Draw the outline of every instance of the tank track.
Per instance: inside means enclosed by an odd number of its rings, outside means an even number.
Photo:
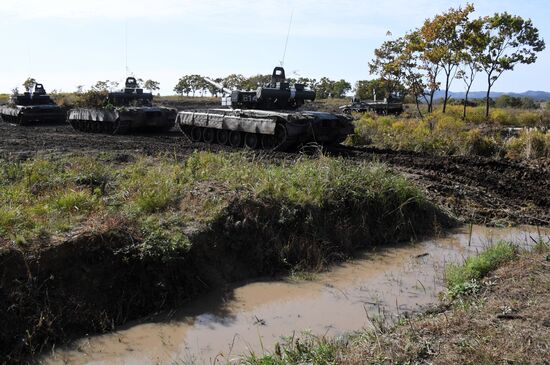
[[[220,129],[196,126],[192,126],[184,124],[177,123],[180,130],[191,142],[201,142],[211,144],[228,145],[232,147],[244,147],[250,149],[262,149],[272,151],[284,151],[290,149],[295,146],[295,142],[288,139],[288,134],[284,125],[278,123],[275,129],[275,134],[273,135],[246,132],[234,130]]]
[[[87,133],[117,134],[127,134],[131,132],[131,127],[129,121],[123,121],[117,120],[113,122],[85,120],[76,120],[68,119],[68,122],[75,130]]]
[[[0,120],[6,123],[21,125],[23,125],[26,123],[21,115],[15,116],[3,114],[0,114]]]

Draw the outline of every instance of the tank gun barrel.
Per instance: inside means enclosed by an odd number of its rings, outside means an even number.
[[[218,89],[230,94],[232,93],[232,90],[224,86],[220,83],[214,81],[209,78],[205,77],[203,79],[208,83],[218,88]]]

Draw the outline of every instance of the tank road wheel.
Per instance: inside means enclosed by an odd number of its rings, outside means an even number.
[[[214,129],[210,128],[205,128],[203,132],[203,141],[209,144],[215,143],[214,142],[216,138],[216,132]]]
[[[219,129],[216,133],[216,140],[218,144],[223,145],[227,145],[229,140],[229,131],[223,129]]]
[[[261,145],[263,149],[268,150],[273,150],[277,145],[277,143],[275,135],[269,135],[265,134],[261,136]]]
[[[258,147],[259,143],[259,138],[258,134],[254,133],[247,133],[245,134],[244,143],[245,147],[249,148],[250,149],[255,149]]]
[[[192,127],[188,125],[182,125],[180,122],[179,126],[181,131],[186,137],[190,139],[191,131]]]
[[[203,136],[203,132],[201,127],[194,126],[191,130],[190,137],[191,141],[195,142],[199,142],[201,141]]]
[[[229,134],[229,142],[230,146],[235,147],[240,147],[242,144],[243,136],[242,138],[242,133],[239,131],[231,131]]]

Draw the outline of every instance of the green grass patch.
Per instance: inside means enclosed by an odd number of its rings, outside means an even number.
[[[517,247],[510,243],[506,242],[499,242],[488,247],[478,255],[467,258],[463,265],[456,265],[452,264],[447,267],[445,273],[445,277],[446,285],[451,294],[463,294],[477,291],[479,284],[476,283],[489,273],[505,263],[513,259],[517,255],[518,251]]]
[[[137,157],[126,163],[120,163],[107,155],[95,157],[87,156],[41,157],[23,162],[0,161],[0,237],[8,240],[30,242],[39,238],[52,237],[75,228],[85,228],[98,217],[120,216],[142,236],[144,248],[149,248],[153,254],[172,251],[176,247],[187,248],[188,241],[183,232],[186,225],[197,223],[208,224],[215,221],[236,196],[257,201],[277,201],[281,203],[282,219],[292,219],[293,207],[308,207],[312,209],[349,204],[380,206],[382,212],[386,206],[400,206],[409,202],[426,203],[419,189],[402,177],[390,172],[384,165],[350,162],[343,159],[323,157],[313,159],[307,158],[274,164],[267,161],[255,160],[246,154],[195,152],[182,162],[170,157]]]
[[[246,356],[238,363],[249,365],[290,365],[313,364],[324,365],[335,364],[337,355],[341,349],[342,345],[335,341],[310,335],[307,335],[303,338],[297,338],[289,337],[282,343],[276,345],[273,353],[269,353],[259,356],[252,352]]]

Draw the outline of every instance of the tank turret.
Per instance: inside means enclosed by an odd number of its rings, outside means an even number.
[[[120,91],[116,92],[110,92],[108,95],[108,103],[114,106],[152,106],[153,97],[152,93],[147,93],[143,92],[143,89],[138,87],[137,80],[133,77],[128,77],[126,80],[124,89]]]
[[[271,82],[264,86],[260,87],[255,91],[230,90],[217,83],[209,79],[204,79],[213,85],[230,94],[222,99],[222,105],[237,108],[272,110],[296,109],[300,107],[307,101],[315,101],[315,92],[311,90],[307,90],[304,84],[291,84],[287,82],[284,67],[275,67],[272,74]]]

